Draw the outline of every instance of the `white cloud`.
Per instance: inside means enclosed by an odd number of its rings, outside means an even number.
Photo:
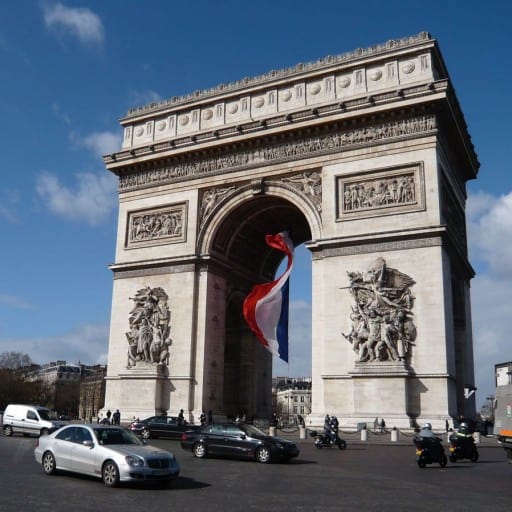
[[[512,192],[497,198],[489,195],[480,193],[468,198],[468,221],[469,238],[471,246],[470,251],[480,260],[487,262],[490,272],[496,276],[512,278]]]
[[[61,184],[58,177],[53,174],[44,172],[38,179],[36,189],[40,197],[45,201],[48,208],[55,213],[71,220],[84,221],[92,225],[97,225],[104,221],[117,204],[117,196],[116,192],[117,182],[115,177],[106,172],[101,175],[90,173],[80,173],[76,175],[77,184],[75,191]]]
[[[158,103],[162,101],[162,97],[156,92],[152,90],[142,91],[136,91],[132,90],[129,94],[128,100],[130,107],[134,107],[143,106],[153,103]]]
[[[476,401],[480,404],[485,401],[486,396],[494,393],[494,364],[512,360],[512,347],[509,340],[510,322],[510,298],[512,287],[512,192],[496,198],[489,194],[480,192],[469,196],[467,208],[468,216],[468,236],[470,243],[471,260],[483,262],[485,269],[477,274],[471,284],[472,317],[476,384],[478,388]]]
[[[59,3],[54,3],[43,6],[43,10],[44,20],[47,27],[52,30],[61,32],[62,31],[76,37],[83,43],[94,43],[98,44],[102,43],[105,37],[103,24],[99,16],[87,8],[71,8]]]
[[[108,349],[108,325],[92,325],[80,325],[74,331],[52,337],[17,339],[0,339],[0,353],[11,350],[15,347],[16,351],[28,354],[35,363],[41,364],[57,360],[65,360],[69,363],[81,362],[85,364],[106,364]]]
[[[101,157],[107,154],[111,154],[120,150],[122,143],[122,138],[120,134],[106,131],[104,132],[95,132],[84,137],[79,136],[73,132],[69,135],[74,144],[80,147],[84,147],[90,150],[97,156]]]

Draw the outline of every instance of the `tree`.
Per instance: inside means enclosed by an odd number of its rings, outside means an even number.
[[[0,368],[6,369],[17,370],[21,368],[28,367],[33,364],[33,363],[29,355],[14,351],[8,351],[6,352],[0,353]]]

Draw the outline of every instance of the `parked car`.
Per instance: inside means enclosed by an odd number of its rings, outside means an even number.
[[[41,464],[44,472],[50,475],[62,470],[98,477],[109,487],[114,487],[120,482],[151,481],[160,481],[169,482],[179,475],[180,467],[174,454],[148,445],[126,428],[83,424],[70,424],[49,435],[39,438],[34,453],[36,461]]]
[[[194,431],[190,430],[183,433],[181,439],[181,447],[186,450],[191,450],[195,457],[202,458],[209,456],[221,456],[252,459],[262,463],[268,463],[272,461],[287,461],[299,455],[299,449],[295,443],[281,438],[268,435],[253,425],[240,423],[219,423],[204,426]]]
[[[154,416],[133,422],[129,425],[129,429],[136,434],[141,436],[143,439],[158,438],[180,439],[183,432],[190,430],[200,429],[199,425],[192,425],[174,416]]]
[[[67,423],[65,422],[56,420],[52,412],[46,408],[38,406],[19,404],[8,404],[3,415],[3,428],[5,436],[11,436],[15,433],[20,433],[24,435],[44,435],[54,431]]]

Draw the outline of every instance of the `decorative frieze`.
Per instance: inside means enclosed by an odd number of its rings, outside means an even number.
[[[290,161],[302,159],[322,153],[333,153],[386,140],[387,141],[431,132],[437,129],[436,115],[424,115],[354,129],[335,132],[267,146],[235,152],[231,151],[214,157],[200,159],[194,158],[184,162],[176,160],[176,163],[148,170],[134,172],[120,176],[119,187],[121,191],[173,182],[186,178],[201,177],[209,173],[221,172],[225,173],[245,168],[260,166],[281,161]]]
[[[126,248],[131,248],[185,241],[186,225],[186,203],[181,203],[154,209],[133,211],[128,213],[126,244]]]

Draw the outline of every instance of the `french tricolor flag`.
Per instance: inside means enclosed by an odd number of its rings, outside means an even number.
[[[258,339],[272,354],[288,363],[288,323],[289,301],[289,277],[293,264],[294,247],[287,231],[274,235],[266,235],[266,244],[287,254],[287,267],[284,273],[277,279],[271,282],[255,285],[245,300],[243,306],[243,313],[247,323]]]

